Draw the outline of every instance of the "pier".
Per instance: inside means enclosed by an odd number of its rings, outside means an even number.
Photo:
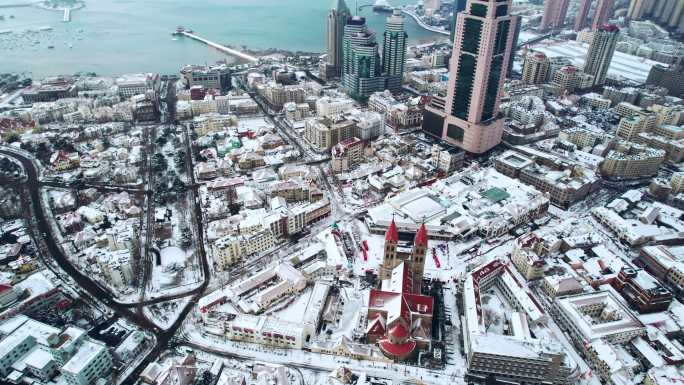
[[[407,15],[414,19],[419,26],[428,31],[448,36],[451,36],[449,31],[426,24],[417,14],[412,11],[406,9],[402,9],[402,13]]]
[[[218,50],[224,52],[228,54],[248,61],[257,62],[259,59],[256,57],[240,51],[222,45],[201,37],[195,34],[180,28],[174,34],[185,36],[194,40],[201,42]]]
[[[65,8],[64,11],[63,18],[63,22],[70,22],[71,20],[71,9],[69,8]]]

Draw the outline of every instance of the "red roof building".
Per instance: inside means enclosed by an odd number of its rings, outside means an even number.
[[[392,271],[390,279],[384,282],[382,290],[375,289],[371,290],[369,297],[366,335],[370,341],[378,343],[379,348],[387,357],[398,360],[402,360],[409,357],[416,351],[416,347],[425,347],[430,343],[434,301],[431,296],[412,293],[413,288],[412,275],[409,269],[409,264],[403,262]]]

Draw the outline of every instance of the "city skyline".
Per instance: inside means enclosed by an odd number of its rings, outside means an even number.
[[[144,2],[54,0],[0,5],[0,277],[0,384],[63,385],[671,385],[684,375],[684,31],[684,2],[665,0],[383,0],[363,2],[296,0],[167,1]]]

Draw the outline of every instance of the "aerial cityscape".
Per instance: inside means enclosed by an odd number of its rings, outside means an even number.
[[[675,385],[684,383],[684,0],[147,0],[0,0],[0,385],[370,385],[437,384],[476,385]]]

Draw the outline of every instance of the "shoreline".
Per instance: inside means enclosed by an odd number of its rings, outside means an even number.
[[[74,6],[58,7],[48,7],[43,0],[39,2],[31,3],[29,4],[37,8],[49,11],[62,12],[67,11],[65,10],[74,11],[84,8],[85,8],[86,4],[82,1],[78,1]]]

